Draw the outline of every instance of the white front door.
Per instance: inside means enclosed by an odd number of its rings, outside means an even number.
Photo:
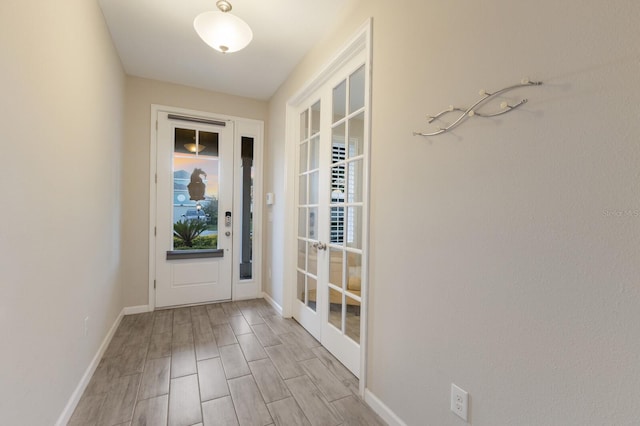
[[[157,119],[156,197],[155,260],[156,294],[155,307],[163,307],[226,300],[231,299],[232,292],[233,168],[234,134],[234,121],[200,120],[159,111]]]
[[[296,145],[297,159],[296,199],[297,237],[296,294],[292,315],[349,369],[358,377],[360,373],[361,359],[360,337],[362,328],[361,313],[366,300],[362,295],[366,285],[366,266],[367,250],[366,241],[368,198],[368,159],[369,155],[368,130],[368,67],[363,52],[346,63],[329,78],[323,86],[304,100],[297,111],[298,128]]]

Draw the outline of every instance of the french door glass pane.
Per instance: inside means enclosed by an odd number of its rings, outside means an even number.
[[[333,117],[332,123],[334,123],[345,117],[346,107],[346,79],[333,89],[333,103],[332,107]]]
[[[318,256],[318,252],[317,247],[313,247],[313,243],[308,243],[308,251],[307,270],[309,274],[317,276]]]
[[[360,302],[352,298],[347,295],[346,300],[345,332],[346,335],[357,343],[360,343]]]
[[[297,276],[297,292],[296,294],[298,299],[304,303],[305,303],[305,288],[306,276],[302,272],[298,271]]]
[[[307,175],[303,175],[299,176],[299,199],[298,203],[302,205],[306,205],[307,203]]]
[[[313,170],[318,168],[319,164],[319,148],[320,140],[319,136],[317,136],[312,138],[310,142],[309,157],[309,170]]]
[[[303,207],[300,207],[298,213],[298,236],[304,238],[308,237],[307,236],[307,208]]]
[[[349,119],[348,151],[348,157],[352,158],[363,154],[364,140],[364,112]]]
[[[338,330],[342,331],[342,320],[343,312],[342,293],[330,287],[328,288],[329,292],[328,317],[329,323],[336,327]]]
[[[317,241],[317,227],[318,225],[317,220],[318,214],[317,216],[318,208],[316,207],[312,207],[308,209],[309,211],[309,229],[308,238],[311,239],[316,239]]]
[[[307,306],[316,312],[317,290],[317,283],[316,279],[310,276],[307,276],[307,296],[308,301]]]
[[[345,166],[346,165],[342,164],[337,166],[332,167],[331,172],[331,203],[341,203],[345,201],[346,180],[345,171]]]
[[[304,270],[306,267],[306,247],[307,243],[303,240],[298,239],[298,260],[297,264],[298,268]]]
[[[345,207],[331,207],[330,210],[331,223],[330,224],[330,242],[333,244],[342,244],[344,240],[345,216]]]
[[[347,247],[361,249],[362,247],[362,207],[358,206],[348,207],[347,211],[345,236],[346,238]]]
[[[219,163],[218,152],[218,134],[213,132],[197,131],[193,129],[175,128],[174,133],[173,176],[173,250],[217,249]]]
[[[365,82],[365,70],[364,65],[361,67],[350,76],[349,81],[349,114],[356,111],[364,106],[365,92],[364,94]]]
[[[320,101],[317,101],[311,108],[311,136],[315,135],[315,134],[319,133],[320,129],[320,121],[321,105]]]
[[[345,124],[343,123],[332,129],[332,164],[343,160],[346,158],[345,135]]]
[[[319,171],[316,171],[309,174],[309,204],[318,204],[318,198],[319,196],[318,191],[318,187]]]
[[[305,143],[300,144],[300,150],[299,169],[300,167],[299,173],[303,173],[307,171],[308,170],[307,165],[308,150],[308,146],[307,142],[303,142]]]
[[[343,250],[331,247],[330,249],[329,282],[343,289],[344,274],[343,273]]]
[[[361,286],[361,273],[362,275],[361,267],[362,261],[361,254],[357,253],[349,252],[347,256],[347,274],[348,278],[346,290],[358,296],[360,296]]]
[[[309,132],[309,121],[308,110],[305,110],[300,116],[300,141],[301,141],[305,140],[308,136]]]
[[[354,160],[356,161],[349,162],[347,166],[347,180],[348,182],[346,186],[347,196],[347,202],[352,203],[358,202],[362,202],[363,198],[362,179],[362,160]]]

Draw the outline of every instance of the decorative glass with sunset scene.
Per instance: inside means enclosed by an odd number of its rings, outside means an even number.
[[[173,168],[173,250],[182,250],[217,249],[218,216],[219,172],[219,157],[218,153],[219,139],[217,133],[189,129],[175,128]]]

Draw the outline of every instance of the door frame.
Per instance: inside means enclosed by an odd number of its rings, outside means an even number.
[[[327,82],[339,70],[357,55],[365,53],[365,64],[369,70],[368,81],[371,82],[372,64],[372,30],[373,20],[370,18],[365,21],[351,38],[321,69],[318,73],[287,101],[286,107],[285,152],[285,187],[286,198],[285,219],[284,223],[296,223],[295,187],[297,158],[296,157],[296,147],[299,121],[298,110],[307,99]],[[365,254],[362,260],[362,277],[365,284],[362,288],[361,332],[360,339],[360,372],[359,389],[361,397],[366,389],[367,365],[368,320],[369,258],[369,208],[367,214],[363,216],[363,246]],[[285,230],[283,270],[283,316],[292,317],[296,288],[296,271],[297,229],[291,226],[286,226]],[[369,159],[364,166],[363,176],[370,183],[371,108],[371,83],[369,83],[365,95],[365,103],[368,107],[367,112],[369,124],[364,133],[369,136],[366,141],[369,152]],[[370,186],[368,183],[364,192],[366,199],[370,202]]]
[[[264,122],[260,120],[155,104],[151,104],[150,130],[149,183],[149,240],[148,247],[149,259],[148,306],[151,311],[156,308],[155,285],[155,275],[156,271],[155,256],[155,240],[157,189],[156,183],[157,167],[157,141],[158,135],[157,118],[159,112],[164,112],[212,120],[234,121],[234,132],[233,137],[234,149],[233,162],[234,166],[233,201],[234,218],[233,222],[232,259],[232,282],[231,288],[232,300],[238,300],[256,298],[262,296],[262,247],[263,181],[263,166]],[[241,201],[238,195],[241,188],[240,169],[241,160],[240,156],[241,150],[242,137],[252,137],[254,141],[253,163],[254,171],[253,194],[253,216],[252,257],[253,271],[251,279],[240,279],[240,273],[239,269],[241,224],[239,216]]]

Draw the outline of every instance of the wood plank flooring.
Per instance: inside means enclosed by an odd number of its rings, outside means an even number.
[[[263,299],[172,309],[124,317],[82,397],[68,425],[97,426],[201,426],[224,425],[247,426],[292,425],[373,426],[386,424],[358,397],[358,380],[294,320],[281,318]]]

